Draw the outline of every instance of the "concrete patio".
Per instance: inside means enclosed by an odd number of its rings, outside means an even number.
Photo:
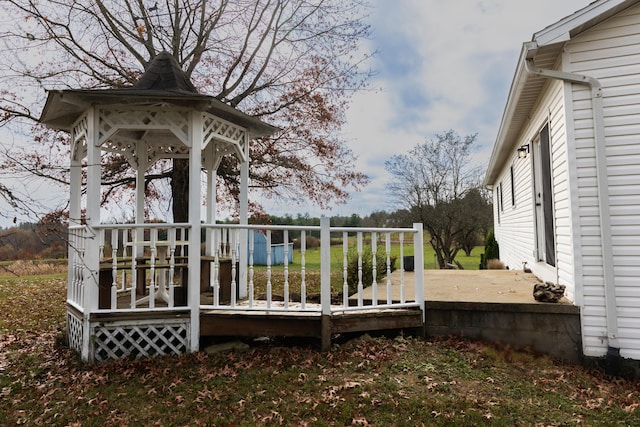
[[[426,301],[465,302],[490,303],[526,303],[539,304],[533,297],[533,286],[541,281],[532,274],[513,270],[425,270],[424,277],[424,295]],[[400,283],[400,275],[404,273],[405,295],[414,295],[414,272],[401,272],[397,270],[391,274],[392,284]],[[399,286],[392,286],[392,295],[394,300],[400,300],[400,291]],[[378,297],[386,295],[386,284],[381,282],[378,286]],[[364,292],[363,297],[370,300],[372,296],[372,288],[368,287]],[[560,302],[570,304],[565,298]]]
[[[425,321],[425,334],[429,336],[458,336],[529,348],[556,358],[577,362],[582,359],[580,308],[564,298],[558,303],[537,302],[533,297],[533,286],[540,282],[533,274],[510,270],[424,270]],[[410,299],[414,294],[414,273],[396,271],[391,275],[393,300],[400,300],[399,284],[400,274],[404,274],[405,294]],[[378,284],[378,296],[386,296],[386,283]],[[372,298],[372,287],[364,290],[364,301]]]

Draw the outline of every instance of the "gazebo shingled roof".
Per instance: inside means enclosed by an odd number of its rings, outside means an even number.
[[[186,95],[198,94],[198,91],[183,71],[173,56],[164,50],[156,56],[151,62],[146,70],[137,82],[131,89],[136,90],[152,90],[169,91],[188,94]]]
[[[77,89],[55,90],[49,91],[47,100],[39,121],[50,127],[68,130],[90,105],[158,103],[163,102],[181,106],[186,105],[205,111],[230,122],[248,129],[253,137],[268,136],[280,130],[280,129],[242,112],[209,95],[200,94],[181,68],[173,56],[164,50],[156,56],[151,62],[136,84],[130,87],[103,89]]]

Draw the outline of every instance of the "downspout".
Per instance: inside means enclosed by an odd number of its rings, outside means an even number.
[[[603,106],[601,84],[596,78],[589,76],[539,68],[535,66],[534,59],[538,47],[536,42],[530,42],[525,44],[526,53],[525,66],[526,71],[532,75],[564,81],[588,86],[591,92],[592,112],[594,127],[595,150],[599,206],[601,239],[602,249],[606,320],[608,345],[607,356],[607,365],[610,374],[615,374],[619,365],[620,352],[618,338],[618,332],[617,309],[612,244],[608,182],[608,175],[606,161],[606,151],[604,131]]]

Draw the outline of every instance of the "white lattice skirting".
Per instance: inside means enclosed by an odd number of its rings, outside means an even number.
[[[67,311],[67,338],[69,347],[74,350],[81,353],[82,349],[83,339],[82,326],[82,320],[71,313]]]
[[[115,322],[92,324],[93,332],[93,361],[100,361],[132,357],[136,358],[161,355],[186,353],[189,349],[190,325],[188,319],[154,319],[154,323],[150,321],[133,323],[129,322]]]

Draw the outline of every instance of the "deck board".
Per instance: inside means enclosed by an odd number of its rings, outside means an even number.
[[[378,309],[373,308],[365,310],[341,311],[334,312],[330,315],[324,316],[319,312],[290,311],[286,312],[269,312],[262,310],[207,310],[200,313],[200,336],[226,336],[247,337],[270,336],[295,337],[313,337],[321,339],[323,348],[328,349],[332,335],[344,333],[386,330],[411,329],[423,329],[423,315],[420,308]]]

